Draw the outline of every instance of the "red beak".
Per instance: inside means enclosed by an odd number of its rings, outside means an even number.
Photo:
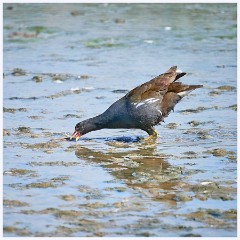
[[[75,139],[77,143],[78,139],[82,136],[81,135],[79,132],[75,131],[74,132],[70,138],[70,140],[71,140],[75,138]]]

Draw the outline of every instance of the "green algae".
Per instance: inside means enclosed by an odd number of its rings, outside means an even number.
[[[52,28],[44,27],[46,26],[42,26],[38,25],[40,26],[31,26],[26,28],[27,30],[31,32],[35,32],[36,34],[45,33],[51,34],[55,32],[56,30]]]
[[[4,232],[13,233],[14,233],[20,236],[32,236],[32,233],[27,229],[29,228],[21,228],[13,226],[4,226],[3,229]]]
[[[55,188],[58,186],[52,182],[38,182],[36,183],[31,183],[26,185],[26,188]]]
[[[30,175],[34,175],[32,174],[36,172],[35,171],[27,169],[20,169],[12,168],[6,171],[4,171],[4,174],[14,176],[19,176]]]
[[[222,85],[224,86],[219,86],[217,89],[221,91],[236,91],[236,87],[231,86],[227,85]]]
[[[18,127],[17,130],[20,134],[26,134],[31,133],[31,128],[30,127],[22,126],[20,127]]]
[[[49,141],[49,142],[38,143],[32,144],[23,144],[24,147],[30,149],[35,149],[33,150],[40,149],[52,149],[60,147],[60,144],[57,142],[53,141]]]
[[[57,211],[54,215],[58,218],[75,218],[81,216],[82,214],[81,212],[74,210],[61,210]]]
[[[43,80],[42,76],[34,76],[32,77],[32,81],[33,81],[37,83],[39,83],[43,81]]]
[[[231,110],[237,111],[237,104],[233,104],[235,105],[231,105],[227,108],[233,109]]]
[[[77,166],[81,164],[80,162],[73,162],[57,161],[51,161],[43,162],[39,162],[35,161],[37,162],[33,162],[27,163],[31,166],[62,166],[66,167]]]
[[[5,205],[7,207],[20,207],[29,206],[29,205],[28,203],[17,200],[13,200],[3,199],[3,205]]]
[[[19,109],[15,108],[9,108],[3,107],[3,112],[14,113],[18,111],[21,112],[27,112],[27,109],[25,108],[17,108]]]
[[[22,76],[26,75],[26,71],[20,68],[14,68],[12,72],[12,75],[15,76]]]
[[[72,201],[76,199],[77,198],[73,195],[64,195],[60,196],[61,199],[65,201]]]
[[[89,40],[84,43],[86,47],[91,48],[109,48],[118,47],[122,47],[125,45],[122,43],[118,42],[118,40],[111,38],[113,39],[103,38],[97,38],[99,39],[95,39]]]

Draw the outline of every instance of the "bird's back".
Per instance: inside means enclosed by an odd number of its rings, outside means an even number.
[[[157,124],[163,120],[170,112],[179,101],[186,95],[193,90],[197,88],[202,87],[202,85],[185,85],[180,82],[174,82],[177,80],[186,74],[186,73],[178,71],[176,66],[174,66],[164,73],[141,85],[135,88],[126,95],[126,99],[128,108],[128,112],[132,119],[137,122],[141,127],[144,131],[144,128],[148,128]]]

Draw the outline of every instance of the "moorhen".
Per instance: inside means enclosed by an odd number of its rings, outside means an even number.
[[[70,138],[70,140],[78,140],[83,135],[89,132],[99,130],[104,128],[113,129],[119,128],[134,129],[140,129],[146,131],[149,135],[148,139],[157,137],[157,132],[152,127],[164,121],[164,118],[168,116],[171,110],[173,110],[175,105],[185,96],[194,89],[202,87],[202,85],[185,85],[180,82],[175,82],[187,73],[177,70],[177,66],[173,66],[168,71],[137,87],[130,91],[123,97],[114,103],[103,113],[95,117],[83,121],[76,124],[74,133]]]

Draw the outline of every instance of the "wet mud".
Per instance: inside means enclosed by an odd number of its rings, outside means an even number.
[[[235,237],[237,233],[237,152],[236,23],[236,4],[181,4],[177,7],[173,4],[65,4],[61,8],[54,4],[10,4],[4,4],[3,38],[4,42],[3,115],[3,232],[5,237],[224,237]],[[93,132],[81,137],[78,142],[68,141],[77,122],[101,113],[112,103],[121,97],[134,87],[161,73],[174,64],[183,70],[190,73],[184,78],[185,83],[204,84],[203,88],[190,93],[163,122],[155,128],[160,137],[155,141],[145,141],[146,134],[139,130],[104,130]]]

